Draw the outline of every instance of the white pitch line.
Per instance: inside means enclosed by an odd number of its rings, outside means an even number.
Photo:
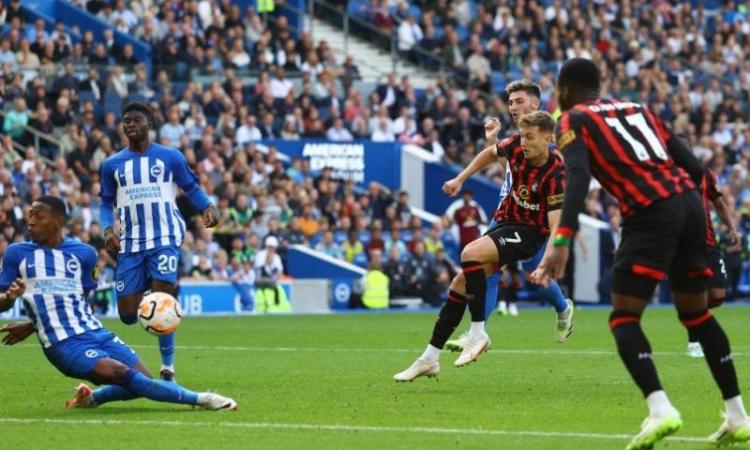
[[[212,422],[167,420],[161,421],[138,420],[96,419],[52,419],[30,418],[0,418],[0,424],[35,424],[58,425],[137,425],[158,426],[226,428],[257,429],[305,430],[322,431],[341,431],[389,433],[443,434],[462,435],[507,436],[553,438],[578,438],[600,440],[618,440],[632,438],[630,434],[616,433],[600,433],[510,430],[471,428],[409,427],[399,427],[333,424],[280,423],[266,422]],[[666,439],[674,441],[707,443],[707,439],[703,437],[691,436],[673,436]]]
[[[334,347],[330,348],[322,347],[263,347],[227,346],[177,345],[175,349],[185,351],[219,351],[252,352],[325,352],[378,353],[418,353],[422,350],[415,348],[411,349],[405,348],[348,348]],[[557,350],[535,349],[509,349],[491,348],[486,354],[553,355],[566,356],[570,355],[591,356],[617,356],[616,349],[608,350]],[[657,356],[685,356],[685,352],[653,352]],[[129,346],[138,349],[156,349],[157,345],[135,344]],[[39,348],[37,344],[21,344],[17,347]],[[747,356],[747,352],[733,352],[732,356]]]

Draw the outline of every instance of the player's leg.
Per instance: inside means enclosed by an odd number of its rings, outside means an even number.
[[[510,281],[509,282],[506,290],[507,314],[512,317],[517,317],[519,313],[518,308],[518,297],[521,287],[521,282],[520,271],[518,265],[514,263],[515,264],[508,264]]]
[[[555,328],[555,338],[558,343],[565,343],[573,331],[573,322],[574,306],[572,300],[565,298],[559,285],[555,280],[551,280],[547,286],[538,285],[538,291],[544,300],[552,304],[557,314],[557,318]],[[522,267],[526,273],[527,277],[537,268],[544,254],[546,247],[546,241],[531,259],[525,260],[521,263]]]
[[[160,249],[148,252],[146,260],[147,272],[147,277],[151,280],[150,287],[152,292],[162,292],[173,295],[176,289],[177,281],[177,273],[179,262],[179,250],[175,247],[165,247]],[[174,364],[175,354],[176,331],[167,335],[159,336],[159,347],[162,363],[161,362],[160,375],[161,379],[165,381],[173,381],[175,372]]]
[[[679,412],[673,407],[661,385],[653,359],[652,349],[640,323],[642,314],[648,302],[652,297],[658,282],[664,279],[680,244],[680,235],[686,215],[679,210],[683,205],[667,200],[650,209],[649,213],[626,218],[623,222],[621,243],[616,252],[613,277],[613,310],[608,321],[621,359],[645,399],[650,413],[641,426],[641,430],[630,442],[628,449],[641,449],[650,448],[664,437],[677,431],[682,425]]]
[[[713,274],[708,265],[707,250],[705,246],[696,244],[705,242],[705,229],[688,226],[683,241],[670,273],[675,304],[682,323],[700,343],[707,363],[725,402],[725,419],[718,430],[708,438],[716,444],[722,445],[737,442],[750,441],[750,419],[746,413],[740,392],[735,368],[732,357],[729,339],[716,319],[708,308],[707,287]],[[686,206],[699,205],[689,210],[693,215],[691,223],[699,223],[703,213],[699,197],[686,199]]]
[[[97,363],[90,375],[90,379],[94,382],[120,386],[132,392],[134,395],[156,401],[179,404],[196,405],[213,410],[237,410],[237,405],[234,400],[211,393],[198,393],[187,389],[175,383],[151,379],[134,368],[130,368],[126,365],[112,358],[101,358]]]
[[[708,265],[712,271],[712,275],[708,283],[708,308],[711,309],[719,306],[724,302],[726,295],[727,275],[725,265],[718,248],[707,247]],[[688,356],[696,358],[704,358],[704,353],[701,344],[700,344],[693,328],[687,327],[689,341],[687,351]]]
[[[144,253],[136,253],[132,254],[118,254],[115,278],[115,286],[119,316],[122,322],[128,325],[134,324],[138,322],[138,308],[143,297],[143,293],[147,288],[146,272],[144,265]]]
[[[394,375],[394,380],[399,382],[410,381],[421,376],[434,377],[440,372],[439,357],[448,339],[461,321],[468,302],[465,279],[463,273],[459,273],[452,280],[449,288],[448,299],[443,305],[436,321],[430,341],[422,355],[407,369]],[[488,276],[493,270],[493,265],[487,265],[485,269]]]

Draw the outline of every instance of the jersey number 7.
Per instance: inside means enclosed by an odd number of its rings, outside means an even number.
[[[645,138],[654,155],[659,158],[665,161],[669,159],[664,147],[659,139],[646,121],[641,112],[625,116],[626,122],[637,129]],[[646,147],[628,131],[619,118],[613,117],[608,117],[604,119],[608,125],[616,130],[629,144],[634,151],[637,158],[641,161],[647,161],[652,159],[652,158]]]

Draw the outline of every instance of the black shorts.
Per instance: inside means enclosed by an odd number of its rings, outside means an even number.
[[[499,259],[498,268],[508,264],[513,265],[513,263],[531,258],[538,252],[540,247],[545,244],[546,240],[545,236],[535,228],[527,225],[515,223],[500,223],[495,227],[487,231],[485,235],[492,239],[498,251]]]
[[[727,281],[728,279],[724,262],[718,247],[709,246],[707,249],[707,258],[709,267],[712,271],[712,276],[708,282],[708,289],[726,289]]]
[[[615,254],[613,292],[649,300],[653,294],[656,284],[669,274],[674,292],[700,292],[705,290],[711,274],[707,262],[706,232],[704,211],[699,194],[692,190],[651,205],[636,215],[625,217],[622,222],[622,240]]]

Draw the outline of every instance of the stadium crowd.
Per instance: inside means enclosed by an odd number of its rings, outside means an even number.
[[[330,171],[313,172],[304,158],[285,163],[275,148],[256,144],[260,139],[326,138],[337,142],[358,139],[419,144],[448,163],[466,165],[483,145],[482,124],[488,115],[499,117],[507,134],[513,127],[501,91],[507,81],[523,76],[540,82],[544,109],[555,111],[553,80],[564,59],[575,56],[591,57],[603,69],[605,95],[646,103],[692,144],[697,155],[715,172],[745,237],[750,234],[750,130],[743,119],[750,116],[750,10],[730,2],[715,11],[682,3],[631,1],[421,1],[391,5],[385,0],[365,1],[359,11],[397,34],[402,57],[417,60],[414,44],[435,55],[441,65],[472,81],[464,91],[456,87],[453,75],[441,74],[434,85],[417,91],[408,78],[391,75],[369,93],[356,88],[360,73],[351,57],[339,62],[325,40],[315,43],[306,31],[296,38],[285,17],[264,18],[252,9],[245,11],[227,1],[80,0],[75,3],[112,25],[101,41],[88,31],[75,41],[60,22],[52,32],[25,17],[17,0],[0,5],[0,99],[3,115],[0,155],[0,251],[24,235],[23,207],[42,194],[63,195],[73,210],[70,234],[103,249],[98,220],[100,162],[127,144],[118,122],[122,105],[134,99],[152,104],[155,114],[154,140],[181,149],[217,205],[221,223],[212,233],[192,223],[183,248],[181,275],[201,279],[246,280],[264,246],[275,243],[282,262],[289,245],[304,244],[362,266],[378,264],[391,279],[392,294],[418,296],[437,304],[456,268],[449,258],[481,221],[454,224],[466,214],[447,214],[427,230],[409,208],[407,193],[391,192],[376,183],[361,191],[350,181],[334,180]],[[616,245],[619,218],[611,199],[599,189],[592,188],[586,213],[611,223]],[[115,28],[153,46],[152,74],[130,45],[119,46],[112,35]],[[735,287],[750,245],[746,238],[739,248],[724,246],[728,270]],[[55,137],[37,143],[26,125]],[[111,276],[114,260],[102,250],[101,265]],[[498,165],[485,174],[500,183],[504,168]],[[25,147],[20,155],[13,147],[13,141]],[[193,217],[188,201],[180,209]]]

